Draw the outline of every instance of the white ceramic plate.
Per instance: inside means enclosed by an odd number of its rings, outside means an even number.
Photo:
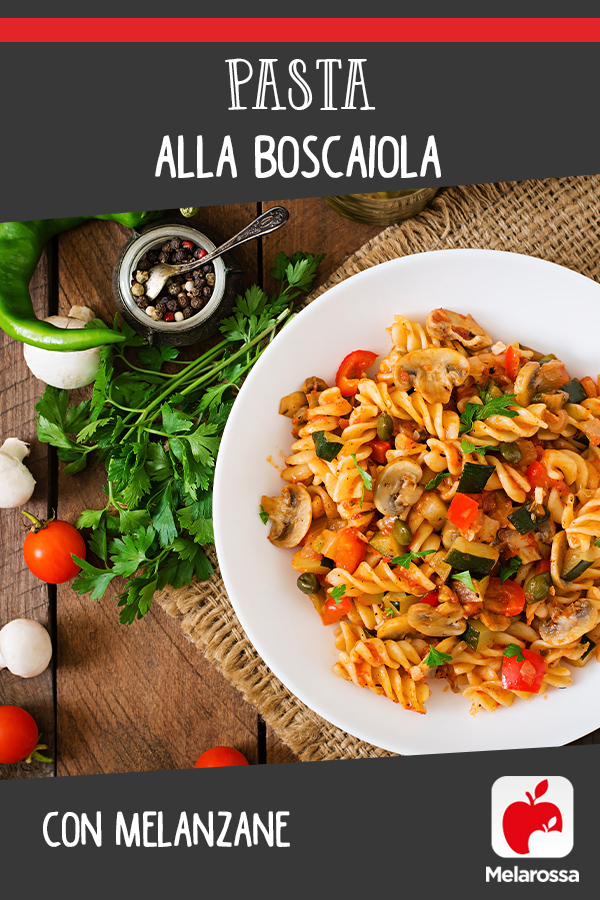
[[[280,334],[252,370],[232,410],[219,451],[215,476],[214,517],[216,548],[226,589],[244,630],[263,659],[289,690],[325,719],[349,733],[382,748],[403,754],[431,753],[553,746],[564,744],[600,727],[600,667],[593,659],[584,669],[573,669],[574,685],[528,701],[516,699],[512,707],[470,716],[470,703],[459,694],[452,694],[444,681],[433,682],[426,715],[419,715],[336,676],[331,669],[338,656],[333,639],[334,626],[323,627],[308,598],[296,588],[296,574],[289,563],[293,552],[272,547],[258,514],[261,495],[278,496],[284,483],[279,476],[292,441],[290,420],[278,414],[279,398],[299,388],[307,376],[318,375],[332,385],[340,360],[357,347],[386,354],[392,345],[386,330],[397,313],[424,323],[427,312],[441,306],[466,314],[470,312],[495,340],[518,341],[545,352],[555,352],[573,376],[599,373],[600,285],[563,267],[523,255],[485,250],[449,250],[418,254],[378,265],[332,288],[302,311]]]

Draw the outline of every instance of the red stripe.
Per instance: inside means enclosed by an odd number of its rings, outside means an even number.
[[[241,18],[1,18],[0,22],[0,41],[6,42],[175,42],[254,43],[258,42],[313,43],[444,42],[600,42],[600,18],[309,18],[301,19]]]

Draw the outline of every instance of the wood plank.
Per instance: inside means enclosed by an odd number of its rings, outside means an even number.
[[[34,407],[44,386],[29,372],[23,357],[23,345],[0,332],[0,443],[12,435],[31,444],[30,455],[25,461],[36,481],[34,495],[25,507],[36,516],[44,518],[48,515],[48,447],[37,440]],[[52,632],[53,624],[47,586],[32,575],[25,565],[22,552],[23,543],[27,530],[19,509],[1,509],[0,514],[0,533],[4,550],[0,557],[0,580],[3,587],[0,593],[0,627],[15,618],[30,618],[38,621]],[[54,758],[54,710],[53,661],[47,671],[32,679],[23,679],[13,675],[6,669],[0,670],[0,705],[14,705],[22,707],[32,714],[42,734],[44,743],[49,745],[48,755]],[[48,256],[45,252],[32,281],[31,291],[36,313],[41,317],[47,314],[48,294]],[[55,765],[37,762],[30,765],[23,763],[0,766],[0,778],[48,777],[54,775]]]
[[[106,596],[99,604],[79,596],[68,585],[59,588],[58,608],[59,666],[57,675],[59,774],[190,768],[203,750],[218,744],[233,745],[252,762],[257,762],[257,713],[181,633],[179,625],[156,605],[144,619],[129,627],[119,625],[116,605]],[[106,321],[114,314],[111,286],[112,267],[127,232],[118,225],[90,222],[60,237],[60,305],[65,312],[73,301],[89,304]],[[82,509],[104,506],[102,487],[105,479],[103,467],[99,466],[75,476],[59,476],[60,516],[74,522]],[[229,237],[256,215],[256,205],[248,204],[237,208],[204,208],[196,218]],[[240,248],[239,258],[246,271],[247,284],[256,279],[256,247]]]

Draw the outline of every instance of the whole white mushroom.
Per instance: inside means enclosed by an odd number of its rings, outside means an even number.
[[[0,448],[0,508],[15,508],[24,505],[31,498],[36,484],[35,480],[23,462],[24,458],[29,455],[29,445],[15,437],[11,437],[6,439]]]
[[[25,678],[35,677],[43,672],[48,666],[52,656],[52,645],[50,637],[46,629],[37,621],[23,618],[19,618],[7,623],[0,631],[0,668],[7,668],[15,675]]]
[[[96,378],[101,362],[101,356],[99,347],[78,351],[65,351],[47,350],[27,344],[23,344],[24,359],[34,376],[45,383],[63,389],[70,390],[86,386]],[[44,320],[62,329],[81,329],[94,318],[94,314],[88,307],[72,307],[68,316],[50,316]]]

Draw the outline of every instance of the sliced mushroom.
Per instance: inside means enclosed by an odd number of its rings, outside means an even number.
[[[449,310],[439,308],[430,312],[426,320],[426,329],[430,337],[440,339],[450,339],[458,341],[464,346],[472,350],[479,350],[492,345],[492,339],[470,315],[465,316]]]
[[[531,403],[533,397],[536,392],[536,379],[540,369],[539,363],[531,361],[529,361],[520,369],[514,383],[514,389],[517,403],[525,407]]]
[[[428,348],[420,350],[412,351],[400,358],[394,370],[394,382],[399,389],[406,390],[412,386],[416,387],[428,403],[448,403],[454,386],[463,385],[469,374],[469,361],[457,351],[447,348]]]
[[[580,599],[563,608],[558,608],[549,620],[542,621],[539,626],[539,633],[542,640],[551,646],[558,647],[576,642],[598,623],[599,611],[589,600]]]
[[[306,407],[307,401],[306,394],[302,391],[296,391],[280,399],[279,414],[291,418],[295,418],[303,407]]]
[[[314,392],[321,392],[327,389],[328,387],[327,383],[322,379],[316,376],[308,377],[303,384],[301,390],[306,394]]]
[[[422,634],[429,636],[452,636],[462,634],[466,629],[466,622],[463,609],[459,604],[443,603],[436,607],[426,603],[416,603],[410,607],[406,615],[409,623],[412,628]]]
[[[377,637],[382,640],[399,640],[405,637],[411,630],[411,625],[409,624],[407,614],[383,620],[377,629]]]
[[[373,490],[374,503],[379,512],[386,516],[402,516],[420,497],[424,489],[418,485],[422,475],[422,470],[419,465],[409,459],[400,459],[389,463],[381,470],[375,482]]]
[[[268,538],[276,547],[290,548],[298,545],[310,528],[312,517],[311,497],[306,488],[301,484],[292,484],[283,487],[280,497],[273,498],[265,496],[261,497],[261,503],[272,522]]]

